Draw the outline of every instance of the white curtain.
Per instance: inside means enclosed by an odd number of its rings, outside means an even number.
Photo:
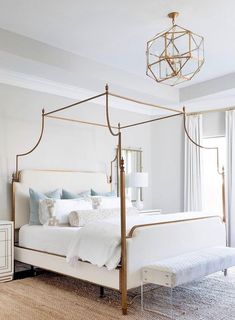
[[[235,110],[226,111],[226,143],[227,161],[225,169],[226,181],[225,185],[226,189],[226,206],[228,225],[228,245],[235,246]]]
[[[198,147],[189,140],[185,133],[185,155],[184,186],[184,211],[202,211],[202,177],[201,152],[199,147]],[[200,140],[202,135],[202,115],[192,115],[186,117],[186,127],[188,132],[190,136],[196,143],[200,144]]]

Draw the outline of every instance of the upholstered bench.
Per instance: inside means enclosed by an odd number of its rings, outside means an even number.
[[[219,271],[224,271],[233,266],[235,266],[235,248],[225,247],[213,247],[199,250],[169,258],[157,261],[147,266],[142,269],[141,301],[142,310],[147,310],[156,312],[162,314],[162,313],[155,310],[145,309],[144,306],[144,292],[143,288],[144,284],[149,283],[156,284],[162,286],[169,287],[171,290],[171,317],[173,317],[172,308],[172,291],[174,287],[199,279],[203,277]]]

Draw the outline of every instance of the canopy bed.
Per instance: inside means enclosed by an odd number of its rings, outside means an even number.
[[[223,218],[198,212],[160,215],[156,216],[148,216],[131,219],[126,215],[125,180],[124,162],[121,155],[122,145],[122,131],[129,128],[174,117],[186,117],[185,108],[181,111],[128,98],[112,93],[106,84],[105,92],[89,98],[49,112],[42,110],[42,122],[40,136],[35,146],[28,152],[16,155],[16,168],[13,177],[13,214],[15,225],[15,229],[19,229],[19,245],[15,245],[15,259],[22,262],[91,282],[105,287],[109,287],[121,291],[121,303],[123,314],[127,314],[127,290],[140,286],[141,282],[141,268],[156,260],[202,248],[225,245],[226,241],[225,213]],[[105,267],[98,267],[94,264],[83,261],[78,261],[78,267],[74,268],[66,262],[66,251],[75,232],[76,228],[64,227],[54,227],[50,229],[39,226],[27,226],[29,219],[29,202],[28,191],[31,187],[43,192],[47,192],[52,189],[60,187],[67,188],[74,192],[79,192],[93,187],[100,192],[108,192],[111,188],[113,165],[116,160],[119,168],[120,180],[119,188],[120,202],[120,261],[115,269],[109,270]],[[52,118],[57,120],[77,122],[82,124],[103,127],[107,128],[110,134],[117,139],[117,153],[111,163],[111,176],[107,177],[105,173],[93,172],[63,171],[51,170],[19,170],[19,162],[20,158],[28,155],[34,151],[40,143],[45,129],[44,125],[47,118]],[[148,107],[158,108],[171,113],[160,117],[126,125],[112,125],[110,121],[109,96],[126,100],[133,103],[138,103]],[[55,114],[101,97],[105,97],[106,119],[106,124],[61,117]],[[186,126],[184,128],[189,139],[194,143],[188,134]]]

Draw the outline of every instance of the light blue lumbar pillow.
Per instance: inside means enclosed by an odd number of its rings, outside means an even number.
[[[60,199],[61,199],[61,189],[56,189],[56,190],[45,194],[38,192],[37,192],[31,188],[29,188],[30,202],[30,215],[29,224],[32,225],[41,225],[40,221],[39,220],[39,201],[47,198]]]
[[[114,197],[116,195],[114,191],[108,192],[97,192],[92,189],[91,190],[91,196],[97,196],[110,197]]]
[[[63,188],[62,190],[62,199],[78,199],[85,198],[91,196],[91,191],[89,190],[76,194],[65,190]]]

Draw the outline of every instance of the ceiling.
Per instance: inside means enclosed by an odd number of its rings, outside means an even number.
[[[37,0],[0,0],[1,7],[0,14],[0,27],[40,41],[114,67],[122,69],[145,77],[145,42],[158,32],[167,28],[170,24],[167,14],[172,11],[179,11],[180,15],[177,21],[178,24],[204,36],[205,44],[206,62],[201,71],[194,80],[185,84],[187,85],[218,77],[228,73],[235,72],[235,42],[233,38],[235,27],[234,13],[235,9],[235,0],[205,0],[201,1],[195,0],[148,0],[142,1],[138,0],[101,0],[97,1],[91,0],[49,0],[45,1]]]

